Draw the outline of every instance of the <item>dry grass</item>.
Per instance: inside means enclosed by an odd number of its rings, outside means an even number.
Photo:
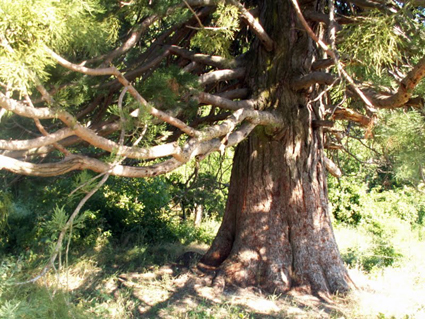
[[[335,297],[333,303],[325,303],[315,297],[295,294],[285,295],[263,295],[258,291],[250,289],[241,289],[218,294],[210,285],[210,279],[199,275],[188,269],[181,269],[169,262],[164,265],[141,269],[136,269],[128,264],[137,260],[137,250],[130,250],[128,255],[119,254],[110,262],[110,266],[105,267],[101,258],[98,262],[90,258],[81,259],[59,275],[51,275],[45,278],[41,285],[49,287],[53,291],[64,290],[73,304],[84,311],[85,317],[118,319],[133,318],[322,318],[349,319],[353,318],[402,319],[425,318],[425,242],[403,237],[396,238],[403,251],[405,258],[396,265],[374,271],[368,274],[358,269],[350,269],[350,274],[359,289],[345,297]],[[202,252],[208,247],[200,245],[194,245],[186,247],[170,245],[169,247],[160,247],[158,252],[171,251],[174,257],[186,250]],[[358,236],[350,237],[346,231],[346,240],[362,240]],[[120,260],[121,266],[115,265]],[[359,245],[353,241],[352,245]]]
[[[352,308],[350,312],[351,318],[415,318],[420,319],[425,318],[425,242],[411,242],[411,246],[404,250],[409,253],[404,259],[401,264],[378,271],[368,275],[358,270],[351,270],[351,276],[359,287],[358,291],[353,292],[352,297],[356,306]]]

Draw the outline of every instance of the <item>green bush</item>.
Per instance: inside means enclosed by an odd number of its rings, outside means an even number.
[[[364,271],[368,272],[394,265],[403,258],[403,251],[401,247],[398,247],[390,232],[386,230],[382,225],[377,224],[362,228],[358,228],[343,226],[344,225],[337,226],[335,230],[342,258],[346,264],[353,268],[358,268]],[[404,231],[404,229],[399,229],[399,231]]]
[[[356,176],[343,176],[337,184],[334,179],[330,178],[329,197],[331,210],[335,219],[335,222],[350,225],[360,225],[373,223],[375,219],[380,219],[384,217],[396,217],[411,224],[422,224],[425,212],[425,194],[411,187],[405,185],[401,187],[385,190],[380,185],[369,189],[367,184],[363,182]]]

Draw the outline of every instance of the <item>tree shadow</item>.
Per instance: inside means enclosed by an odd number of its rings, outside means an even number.
[[[166,264],[154,270],[142,272],[122,272],[109,268],[85,279],[76,293],[81,296],[99,291],[106,278],[112,278],[113,286],[107,293],[107,297],[116,300],[124,299],[127,304],[132,305],[127,311],[135,318],[270,318],[298,318],[302,317],[315,318],[326,318],[343,313],[336,306],[322,302],[317,297],[301,295],[266,295],[257,289],[227,287],[225,291],[220,291],[211,286],[213,277],[200,273],[193,268],[181,267],[175,264]]]

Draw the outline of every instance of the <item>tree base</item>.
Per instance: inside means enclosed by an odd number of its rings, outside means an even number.
[[[216,281],[218,286],[256,287],[269,293],[286,293],[292,289],[319,296],[328,296],[332,294],[344,294],[355,287],[349,276],[340,256],[335,240],[328,211],[326,183],[324,175],[324,166],[319,152],[311,154],[300,154],[296,163],[287,163],[281,159],[294,157],[293,151],[288,156],[286,145],[280,141],[269,140],[263,136],[254,134],[249,137],[248,142],[239,145],[235,154],[228,199],[225,213],[222,224],[210,249],[200,260],[200,269],[216,271]],[[314,169],[306,170],[307,164],[313,165]]]

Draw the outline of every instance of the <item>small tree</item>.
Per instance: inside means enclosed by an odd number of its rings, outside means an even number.
[[[200,160],[212,152],[222,152],[237,144],[226,210],[222,225],[212,246],[200,262],[201,269],[217,271],[216,283],[260,287],[273,292],[285,292],[295,287],[310,293],[331,293],[348,291],[353,285],[338,253],[329,217],[325,169],[338,176],[338,168],[325,156],[324,149],[337,147],[332,136],[344,133],[333,128],[334,120],[346,120],[364,127],[369,135],[374,122],[379,120],[378,108],[422,107],[422,98],[413,95],[422,91],[420,81],[425,75],[425,59],[423,55],[423,11],[416,9],[424,4],[419,0],[388,3],[380,0],[328,1],[267,0],[263,1],[208,0],[104,2],[77,0],[62,2],[39,0],[32,4],[22,1],[5,1],[1,2],[0,100],[5,128],[11,120],[20,128],[2,129],[0,168],[20,175],[51,176],[87,169],[100,173],[131,177],[150,177],[170,172],[192,160]],[[32,119],[41,134],[36,133],[27,119]]]

